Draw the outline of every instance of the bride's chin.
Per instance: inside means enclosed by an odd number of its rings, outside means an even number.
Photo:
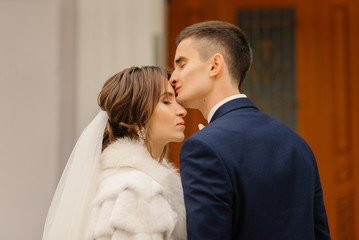
[[[176,142],[182,142],[183,141],[185,137],[183,133],[183,137],[182,135]]]
[[[168,143],[175,142],[182,142],[184,140],[185,136],[183,132],[181,133],[183,134],[179,134],[177,131],[177,134],[170,139],[169,139]]]

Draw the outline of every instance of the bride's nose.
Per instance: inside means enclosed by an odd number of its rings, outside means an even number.
[[[185,117],[187,114],[187,112],[185,108],[179,104],[178,103],[178,108],[176,114],[181,117]]]

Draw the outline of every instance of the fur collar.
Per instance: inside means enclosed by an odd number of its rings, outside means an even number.
[[[183,240],[187,239],[186,235],[186,215],[185,211],[182,187],[178,171],[175,166],[164,159],[161,163],[151,157],[146,147],[138,141],[127,138],[121,138],[110,144],[104,151],[101,156],[101,167],[103,171],[114,170],[121,168],[133,168],[146,174],[164,187],[164,195],[178,216],[178,221],[173,233],[174,239],[179,240]]]
[[[174,165],[170,163],[165,159],[160,162],[152,158],[146,147],[138,141],[127,138],[120,138],[114,142],[109,145],[104,151],[101,157],[101,166],[102,170],[121,168],[133,168],[142,172],[148,175],[163,186],[168,184],[169,178],[175,177],[178,178],[178,171]],[[173,183],[172,181],[169,182]]]

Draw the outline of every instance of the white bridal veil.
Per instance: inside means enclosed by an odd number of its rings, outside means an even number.
[[[97,178],[99,171],[99,159],[101,154],[103,134],[108,119],[105,111],[100,111],[91,123],[84,130],[78,140],[72,152],[59,182],[48,213],[44,229],[43,240],[75,240],[84,239],[84,235],[86,228],[86,222],[89,217],[89,205],[95,193],[97,185]]]

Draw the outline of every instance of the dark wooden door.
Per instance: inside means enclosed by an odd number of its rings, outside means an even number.
[[[238,14],[239,10],[276,9],[288,8],[294,10],[295,22],[294,26],[295,100],[295,130],[308,142],[317,158],[324,194],[324,198],[327,210],[332,239],[349,240],[359,240],[359,90],[359,84],[357,79],[359,75],[359,1],[353,0],[259,0],[246,1],[236,0],[169,0],[168,44],[169,48],[169,66],[173,66],[173,59],[175,52],[175,36],[186,26],[203,20],[220,20],[238,24]],[[197,130],[197,124],[206,122],[198,111],[190,110],[186,119],[186,138]],[[169,158],[177,164],[180,144],[171,144]]]

